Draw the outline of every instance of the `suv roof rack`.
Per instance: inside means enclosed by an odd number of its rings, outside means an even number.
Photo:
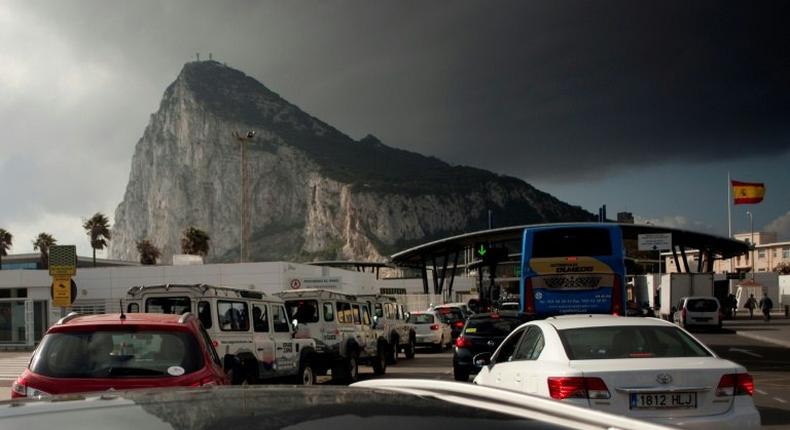
[[[63,317],[56,322],[56,325],[60,325],[64,324],[80,315],[80,314],[74,311],[72,311],[64,317]]]

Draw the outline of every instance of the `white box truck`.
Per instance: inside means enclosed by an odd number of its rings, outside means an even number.
[[[675,308],[683,297],[696,296],[708,296],[713,297],[713,288],[714,282],[712,273],[671,273],[662,275],[660,286],[660,315],[662,319],[671,320]]]

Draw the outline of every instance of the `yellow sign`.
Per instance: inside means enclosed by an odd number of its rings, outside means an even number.
[[[49,264],[49,271],[51,276],[66,276],[70,277],[76,274],[76,267],[73,265],[55,265]]]
[[[53,279],[52,288],[52,292],[53,306],[64,307],[69,307],[72,303],[72,279],[69,277],[58,277]]]
[[[530,262],[530,267],[537,275],[556,274],[568,274],[605,273],[612,273],[613,271],[608,265],[592,257],[561,257],[557,258],[533,258]]]

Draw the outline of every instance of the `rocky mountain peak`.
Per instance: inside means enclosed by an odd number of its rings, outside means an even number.
[[[485,228],[488,209],[493,210],[498,226],[536,222],[590,220],[593,216],[577,207],[570,206],[520,180],[465,166],[452,166],[436,158],[387,146],[371,134],[357,141],[294,106],[250,76],[214,61],[188,62],[168,89],[136,147],[126,193],[116,212],[114,237],[110,251],[112,258],[137,259],[135,241],[149,239],[162,249],[164,263],[177,251],[181,230],[192,225],[207,231],[212,239],[209,261],[238,261],[240,202],[239,144],[232,136],[235,131],[256,130],[256,137],[247,143],[252,212],[252,259],[257,260],[281,260],[346,259],[381,260],[394,251],[445,235]]]

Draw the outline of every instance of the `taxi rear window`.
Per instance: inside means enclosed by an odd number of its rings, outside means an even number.
[[[629,358],[709,357],[710,355],[707,350],[692,338],[676,327],[648,326],[611,326],[609,327],[589,327],[560,330],[559,334],[568,358],[572,360],[618,359]]]
[[[89,332],[73,331],[66,331],[51,333],[45,336],[39,349],[31,361],[30,370],[40,375],[58,378],[118,378],[141,377],[172,377],[195,372],[203,367],[203,356],[195,338],[190,332],[149,330],[143,331],[98,330]]]

